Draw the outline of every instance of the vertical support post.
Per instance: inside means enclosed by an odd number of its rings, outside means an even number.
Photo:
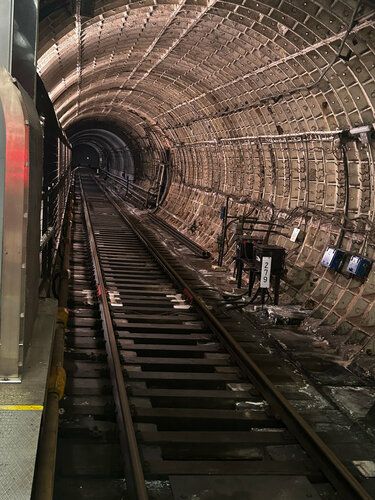
[[[242,278],[243,266],[243,261],[240,256],[239,258],[236,259],[237,273],[237,288],[240,289],[242,285]]]
[[[255,270],[252,267],[250,268],[249,279],[248,295],[250,298],[252,293],[253,287],[255,282],[256,274]]]
[[[222,266],[224,254],[225,241],[227,225],[228,213],[229,200],[229,196],[226,197],[226,202],[222,216],[222,228],[221,235],[219,252],[218,259],[218,266]]]
[[[274,293],[274,305],[278,305],[279,298],[279,294],[281,277],[280,273],[278,273],[275,278]]]
[[[165,164],[160,164],[159,169],[157,181],[158,189],[158,191],[156,203],[156,207],[158,207],[160,202],[162,185],[164,176],[165,168]]]

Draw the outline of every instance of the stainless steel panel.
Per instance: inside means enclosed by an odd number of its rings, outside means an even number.
[[[2,275],[0,303],[1,310],[0,331],[0,375],[5,378],[18,378],[19,374],[18,370],[20,333],[23,329],[25,307],[24,303],[25,277],[26,268],[25,261],[24,233],[27,219],[24,215],[28,212],[25,203],[25,190],[24,179],[28,177],[28,160],[27,145],[28,139],[25,126],[26,118],[19,91],[12,82],[10,75],[5,70],[0,69],[0,100],[4,115],[6,130],[5,161],[5,186],[1,197],[3,201],[3,224]]]
[[[38,410],[32,411],[2,410],[0,406],[0,425],[1,429],[0,438],[0,453],[2,461],[0,469],[0,488],[2,500],[30,500],[34,473],[34,468],[42,411]]]
[[[0,105],[0,197],[0,256],[2,251],[3,231],[3,199],[2,197],[4,192],[5,178],[6,149],[6,134],[5,119],[3,111],[1,104]],[[1,292],[1,287],[2,269],[0,264],[0,290]],[[1,344],[1,334],[0,336],[0,346]],[[1,265],[1,259],[0,262]]]
[[[4,66],[9,72],[11,70],[12,52],[13,28],[13,22],[14,0],[1,0],[0,3],[0,65]]]
[[[19,82],[29,95],[34,99],[35,95],[36,79],[36,47],[38,28],[38,0],[16,0],[14,6],[13,44],[12,55],[12,74]]]
[[[35,108],[34,103],[30,96],[21,88],[20,89],[23,102],[26,111],[28,123],[27,127],[29,140],[28,156],[29,154],[28,186],[25,185],[25,193],[27,208],[27,231],[23,236],[26,240],[26,287],[25,310],[25,325],[22,342],[24,346],[25,355],[29,344],[34,320],[37,312],[38,300],[38,293],[40,274],[39,260],[40,244],[40,212],[41,202],[43,167],[43,154],[42,131],[39,116]],[[20,363],[22,363],[21,349],[20,351]]]
[[[25,334],[28,344],[33,320],[36,311],[38,272],[39,226],[41,167],[41,133],[39,121],[30,98],[16,87],[11,77],[4,69],[0,67],[0,105],[3,117],[0,134],[0,144],[2,148],[0,155],[0,174],[4,179],[0,200],[2,200],[3,220],[3,230],[1,260],[0,327],[0,380],[19,380],[24,355],[23,351]],[[30,177],[32,180],[31,191],[29,183]]]

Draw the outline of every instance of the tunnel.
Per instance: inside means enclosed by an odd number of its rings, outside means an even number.
[[[42,0],[38,68],[62,125],[68,132],[76,152],[91,151],[93,166],[123,177],[129,175],[145,190],[157,190],[160,163],[165,164],[168,180],[165,198],[159,211],[161,217],[214,254],[218,253],[217,239],[221,229],[220,208],[229,196],[229,212],[237,214],[255,213],[261,218],[283,223],[286,235],[271,235],[272,243],[286,247],[288,272],[282,287],[283,302],[311,308],[313,328],[340,347],[345,359],[356,357],[365,370],[373,350],[374,305],[374,277],[355,287],[351,281],[322,271],[320,263],[322,249],[330,245],[373,258],[374,184],[373,114],[375,93],[374,72],[375,31],[373,3],[368,1],[297,1],[273,0],[261,1],[117,2],[81,2],[81,10]],[[291,242],[289,237],[295,227],[301,228],[302,242]],[[223,262],[230,265],[234,250],[232,237]]]
[[[375,0],[1,0],[0,6],[0,498],[21,500],[372,500],[375,494]]]
[[[126,143],[119,137],[111,131],[95,128],[97,129],[86,129],[71,135],[72,148],[72,167],[87,166],[98,171],[101,170],[111,171],[122,176],[134,177],[134,161],[131,153]]]

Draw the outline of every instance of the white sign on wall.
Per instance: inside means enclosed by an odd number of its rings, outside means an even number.
[[[260,288],[269,288],[270,284],[271,268],[272,261],[272,257],[262,257],[261,269]]]
[[[292,242],[296,242],[299,234],[300,232],[300,228],[296,228],[298,227],[294,228],[291,236],[290,239]]]

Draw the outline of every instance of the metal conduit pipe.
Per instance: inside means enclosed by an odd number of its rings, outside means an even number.
[[[46,402],[37,460],[36,477],[34,483],[33,500],[53,500],[56,454],[58,431],[59,401],[62,397],[64,393],[66,377],[65,371],[63,367],[64,359],[64,338],[68,317],[67,303],[68,298],[69,265],[71,245],[72,215],[72,211],[73,199],[67,207],[68,221],[66,232],[64,236],[65,248],[63,260],[61,268],[61,275],[59,291],[58,311],[53,351],[51,363]]]
[[[349,131],[339,130],[335,130],[333,131],[316,131],[296,133],[273,135],[260,135],[256,136],[254,135],[234,137],[225,137],[218,139],[212,139],[204,141],[186,142],[183,144],[177,144],[176,147],[208,144],[215,145],[222,143],[228,143],[242,141],[251,141],[263,143],[284,143],[291,139],[303,141],[306,140],[312,140],[318,138],[321,140],[330,141],[335,137]]]

